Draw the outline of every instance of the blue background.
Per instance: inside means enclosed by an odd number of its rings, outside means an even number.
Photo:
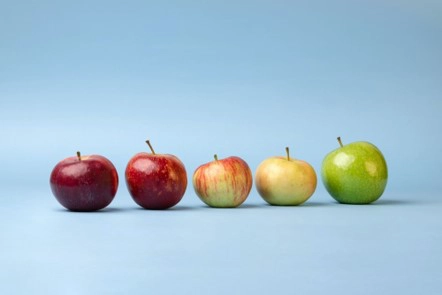
[[[35,1],[0,1],[0,186],[0,227],[2,236],[0,247],[0,288],[13,293],[117,294],[122,293],[265,293],[368,293],[435,294],[442,289],[440,200],[442,101],[442,4],[435,1]],[[147,150],[144,140],[150,138],[157,152],[176,154],[186,165],[189,178],[200,164],[210,161],[216,152],[221,158],[236,154],[248,162],[253,171],[264,158],[284,154],[284,146],[290,146],[293,156],[310,162],[319,174],[322,158],[337,146],[337,135],[346,143],[360,140],[371,141],[383,151],[389,166],[389,182],[383,199],[371,206],[343,206],[330,199],[320,181],[316,192],[304,206],[293,208],[269,207],[262,201],[254,188],[242,208],[225,210],[208,209],[198,200],[190,184],[182,202],[174,210],[155,212],[136,209],[123,183],[125,164],[135,153]],[[77,214],[64,211],[49,191],[49,174],[56,163],[79,150],[84,154],[101,154],[112,160],[120,174],[120,190],[111,206],[100,214]]]

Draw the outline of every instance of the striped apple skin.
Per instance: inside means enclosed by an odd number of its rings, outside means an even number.
[[[247,198],[251,190],[253,180],[252,173],[247,163],[242,159],[235,156],[213,161],[200,166],[194,172],[192,180],[195,191],[199,198],[210,207],[227,208],[232,208],[240,206]]]

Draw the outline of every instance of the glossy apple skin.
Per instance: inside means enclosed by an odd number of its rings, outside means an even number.
[[[54,168],[50,176],[50,186],[54,195],[61,205],[72,211],[96,211],[105,208],[111,203],[115,196],[118,188],[118,174],[113,164],[105,157],[98,155],[91,155],[89,156],[82,156],[80,161],[77,156],[67,158],[59,162]]]
[[[224,159],[212,161],[197,168],[193,176],[193,185],[196,193],[200,199],[210,207],[227,208],[232,208],[237,207],[243,203],[249,195],[252,185],[253,180],[251,171],[247,163],[239,157],[229,157]]]
[[[351,204],[369,204],[379,199],[383,193],[386,187],[388,176],[388,171],[386,162],[384,156],[378,148],[369,142],[354,142],[339,148],[328,154],[323,160],[321,174],[324,185],[331,196],[340,203]]]
[[[146,209],[166,209],[175,206],[183,197],[187,187],[187,174],[183,163],[175,155],[161,154],[152,154],[143,152],[137,154],[131,158],[126,167],[125,175],[127,187],[133,199],[137,204]]]
[[[259,194],[265,201],[272,205],[300,205],[309,199],[313,194],[317,185],[317,176],[312,166],[304,161],[291,158],[288,161],[287,157],[272,157],[263,161],[258,167],[255,174],[255,184]]]

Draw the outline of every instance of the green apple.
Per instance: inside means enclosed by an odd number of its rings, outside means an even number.
[[[304,203],[315,191],[317,183],[317,176],[312,166],[306,162],[301,160],[290,158],[288,146],[286,149],[287,157],[278,156],[269,158],[263,161],[258,167],[255,176],[255,182],[258,192],[265,201],[272,205],[298,205]]]
[[[369,142],[356,142],[345,145],[342,144],[340,137],[338,136],[339,148],[329,153],[323,160],[321,174],[324,185],[327,190],[334,199],[341,203],[352,204],[366,204],[371,203],[379,199],[383,193],[387,184],[388,174],[387,165],[384,156],[378,148]]]

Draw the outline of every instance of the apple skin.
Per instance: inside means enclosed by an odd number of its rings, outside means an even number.
[[[193,177],[193,185],[196,193],[201,200],[210,207],[221,208],[232,208],[240,206],[247,198],[251,190],[253,179],[251,171],[247,163],[239,157],[232,156],[224,159],[219,160],[215,157],[216,160],[199,166],[195,171]]]
[[[272,157],[261,162],[256,171],[255,176],[255,184],[259,194],[265,201],[272,205],[280,205],[284,206],[295,205],[300,205],[309,199],[315,191],[317,184],[317,177],[313,167],[308,163],[304,161],[285,157]]]
[[[362,141],[348,144],[343,146],[329,153],[323,160],[321,174],[322,180],[326,189],[332,197],[340,203],[349,204],[369,204],[379,199],[383,193],[386,187],[388,176],[387,164],[383,155],[379,149],[371,143]]]
[[[60,204],[69,210],[82,212],[95,211],[105,208],[111,203],[115,196],[118,188],[119,181],[117,172],[111,161],[101,155],[79,156],[74,157],[69,157],[61,161],[54,167],[50,176],[50,185],[52,192]]]
[[[154,154],[143,152],[135,155],[131,158],[127,165],[125,173],[126,184],[130,194],[135,202],[140,206],[146,209],[166,209],[175,206],[183,197],[187,187],[187,174],[184,165],[176,156],[167,154]]]

